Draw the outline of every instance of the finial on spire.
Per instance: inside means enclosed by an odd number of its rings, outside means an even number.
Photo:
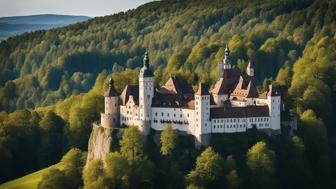
[[[144,57],[143,62],[144,60],[144,65],[145,67],[149,67],[149,58],[148,53],[146,50]]]
[[[109,82],[109,87],[112,88],[114,84],[114,82],[112,78],[113,77],[110,77]]]
[[[225,56],[229,56],[230,54],[230,50],[228,46],[228,44],[226,44],[225,52]]]
[[[140,77],[153,77],[153,72],[150,67],[149,62],[149,58],[148,53],[146,50],[143,60],[143,66],[140,71],[139,76]]]
[[[114,88],[114,79],[113,81],[112,77],[110,77],[109,82],[109,87],[107,91],[104,96],[107,97],[118,96],[118,94]]]
[[[225,52],[225,56],[223,60],[224,65],[224,69],[231,69],[231,61],[230,54],[230,50],[227,44],[226,45]]]
[[[254,75],[254,66],[252,62],[250,60],[247,66],[246,71],[246,72],[249,76],[253,77]]]

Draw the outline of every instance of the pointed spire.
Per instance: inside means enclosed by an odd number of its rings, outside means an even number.
[[[225,56],[230,56],[230,50],[228,46],[228,44],[226,44],[225,52]]]
[[[143,61],[144,63],[144,67],[149,67],[149,58],[148,53],[146,50]]]
[[[118,94],[114,88],[114,82],[112,78],[112,76],[109,81],[109,86],[108,90],[105,94],[104,96],[109,97],[114,96],[118,96]]]
[[[148,52],[146,50],[143,60],[143,64],[144,64],[140,71],[139,77],[153,77],[153,72],[150,67],[149,60]]]
[[[251,77],[255,76],[254,75],[254,66],[252,62],[250,60],[247,66],[246,71],[247,75],[249,75]]]
[[[230,51],[228,45],[226,44],[225,52],[225,56],[223,60],[224,66],[224,70],[227,69],[231,69],[231,64]]]
[[[113,88],[114,82],[112,78],[113,77],[110,77],[109,84],[109,88]]]

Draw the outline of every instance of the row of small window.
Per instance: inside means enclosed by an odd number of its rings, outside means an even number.
[[[159,113],[155,112],[155,116],[158,116],[158,114]],[[161,116],[164,116],[164,114],[165,113],[161,112]],[[166,114],[168,118],[170,115],[169,113]],[[173,117],[176,117],[176,114],[173,114]],[[180,118],[182,118],[182,114],[180,114]],[[187,114],[187,117],[189,117],[189,114]]]
[[[208,102],[204,103],[207,105],[205,106],[208,106]],[[198,104],[197,100],[195,104],[198,105]]]
[[[122,115],[121,120],[124,121],[136,120],[136,118],[124,117]]]
[[[262,124],[262,123],[257,126],[262,127],[269,127],[270,125],[268,123]]]
[[[236,125],[230,125],[226,125],[226,129],[233,128],[241,128],[245,128],[245,124],[239,124],[241,125],[237,125],[238,126],[236,127]],[[221,125],[214,125],[214,127],[212,128],[216,129],[217,127],[217,129],[221,128],[222,130],[223,126],[225,129],[225,126]]]
[[[133,113],[130,111],[126,111],[126,114],[131,115]],[[136,112],[135,116],[138,116]]]
[[[198,100],[198,99],[207,100],[211,98],[208,96],[202,96],[200,97],[196,96],[195,99]]]
[[[226,121],[222,119],[220,120],[214,120],[214,123],[225,123],[225,122],[227,123],[232,122],[230,123],[234,122],[232,123],[238,122],[239,124],[240,120],[238,117],[238,119],[232,118],[234,119],[226,119]],[[249,118],[249,121],[252,122],[261,122],[265,121],[263,122],[269,121],[269,118]],[[243,117],[242,122],[244,122],[247,120],[244,118]]]
[[[162,120],[161,118],[160,123],[164,124],[163,123],[173,124],[171,123],[176,124],[178,124],[183,125],[181,124],[189,125],[189,122],[187,121],[182,121],[172,120],[174,121],[170,120]],[[154,123],[158,123],[159,121],[155,119],[153,121]]]
[[[249,118],[249,121],[252,122],[253,122],[254,119],[254,122],[260,122],[265,121],[269,121],[269,118],[256,118],[252,119],[254,118]]]
[[[240,122],[240,119],[238,119],[232,118],[234,119],[230,119],[222,120],[224,119],[218,120],[214,120],[214,123],[222,123],[226,122],[227,123],[232,122],[230,123],[234,122],[233,123],[237,122],[235,121]],[[244,121],[247,119],[243,118],[242,122],[246,122]]]

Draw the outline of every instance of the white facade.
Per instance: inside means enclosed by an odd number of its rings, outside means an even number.
[[[246,132],[247,129],[255,128],[261,130],[266,129],[276,131],[280,131],[280,117],[281,97],[278,93],[273,91],[272,86],[270,86],[270,90],[266,95],[255,98],[234,99],[230,98],[230,94],[220,94],[222,95],[211,94],[200,85],[199,92],[195,93],[192,101],[189,102],[188,107],[170,107],[166,104],[162,106],[153,106],[154,90],[154,83],[153,76],[148,64],[149,58],[143,60],[148,65],[144,65],[139,76],[138,94],[134,94],[127,96],[127,103],[126,101],[119,105],[119,97],[105,97],[105,113],[101,113],[101,125],[105,127],[117,124],[129,126],[132,125],[137,125],[145,136],[148,134],[150,129],[160,131],[164,130],[165,125],[169,124],[175,129],[195,136],[196,140],[201,142],[203,135],[207,135],[213,133],[227,133]],[[237,108],[234,111],[243,111],[240,117],[226,109],[224,102],[229,102],[231,109]],[[254,74],[253,66],[249,65],[248,75],[252,77]],[[266,110],[261,113],[252,111],[260,107],[264,107],[261,109]],[[231,63],[229,57],[226,57],[223,66],[227,63]],[[219,115],[215,115],[213,108],[217,108],[216,112],[223,112]],[[226,65],[225,69],[230,69],[231,65]],[[116,123],[115,119],[119,119]]]

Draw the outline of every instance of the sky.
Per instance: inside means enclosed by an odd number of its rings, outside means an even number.
[[[108,15],[122,11],[124,11],[138,7],[138,6],[151,1],[152,0],[0,0],[0,17],[9,16],[18,16],[40,14],[53,14],[76,15],[83,15],[92,17]]]

